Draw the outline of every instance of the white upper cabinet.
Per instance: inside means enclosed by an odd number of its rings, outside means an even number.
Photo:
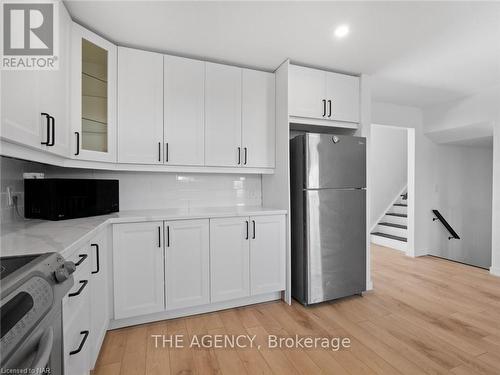
[[[320,120],[334,121],[355,123],[359,123],[360,99],[360,90],[359,77],[335,73],[309,68],[294,65],[290,65],[289,80],[289,115],[298,118],[306,118]],[[301,123],[306,121],[299,120]]]
[[[118,82],[117,103],[118,117],[118,162],[128,163],[163,164],[163,55],[156,53],[122,47],[118,47]]]
[[[0,74],[2,78],[1,91],[1,138],[22,145],[67,157],[69,153],[69,135],[70,131],[69,120],[69,83],[70,61],[70,45],[72,21],[62,2],[58,3],[59,11],[59,52],[58,56],[59,69],[46,71],[38,70],[2,70]]]
[[[319,70],[290,65],[289,69],[289,112],[291,116],[315,118],[325,118],[326,112],[326,85],[325,72]]]
[[[79,159],[112,162],[116,162],[116,85],[117,47],[111,43],[77,24],[73,23],[72,48],[71,95],[71,119],[73,130],[72,139],[72,149],[71,156]]]
[[[258,216],[250,218],[251,226],[250,255],[250,276],[251,294],[253,295],[284,290],[285,286],[286,243],[285,215],[271,215],[269,216]]]
[[[205,94],[204,90],[205,78],[205,62],[173,56],[164,56],[164,145],[165,149],[164,156],[165,163],[171,165],[204,165],[205,116]]]
[[[48,119],[41,115],[39,103],[41,95],[39,87],[39,71],[12,71],[2,70],[0,73],[2,77],[1,90],[1,138],[33,148],[41,148],[41,142],[47,142]]]
[[[327,111],[328,118],[332,120],[352,122],[359,122],[360,102],[360,83],[358,77],[335,73],[327,72],[326,75],[326,96],[328,103]]]
[[[163,236],[163,222],[153,222],[118,224],[113,226],[113,275],[114,297],[114,318],[118,319],[158,312],[164,310],[164,259]]]
[[[241,83],[242,72],[241,68],[206,62],[205,91],[205,164],[209,166],[224,166],[231,167],[240,166],[242,161],[241,154],[241,93],[242,81]]]
[[[165,222],[166,229],[165,266],[166,290],[166,309],[170,310],[189,307],[206,304],[210,302],[209,250],[209,219],[202,219],[200,220],[187,220],[171,221]]]
[[[244,167],[275,168],[275,79],[275,74],[246,69],[242,69],[242,164]]]
[[[232,218],[222,218],[210,219],[210,256],[211,278],[211,303],[216,302],[249,296],[249,221],[247,217],[236,217]]]

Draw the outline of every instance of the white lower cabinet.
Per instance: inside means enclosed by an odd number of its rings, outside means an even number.
[[[214,303],[279,292],[285,289],[286,240],[284,215],[261,215],[255,216],[146,222],[115,224],[113,228],[113,264],[114,320],[138,317],[154,313],[180,311],[187,315],[192,307],[194,313]]]
[[[232,218],[216,218],[210,220],[210,254],[211,276],[211,301],[216,302],[250,296],[249,281],[249,221],[248,217],[234,217]]]
[[[114,292],[114,318],[118,319],[148,314],[163,311],[165,307],[164,298],[164,260],[163,237],[163,221],[149,222],[118,224],[113,226],[113,270]]]
[[[89,368],[91,350],[90,347],[90,328],[90,304],[88,303],[83,303],[81,307],[65,329],[63,338],[64,342],[64,374],[73,375],[79,375],[88,374]]]
[[[250,268],[250,287],[252,295],[256,295],[271,292],[280,291],[285,289],[286,244],[285,241],[286,236],[285,219],[284,215],[270,215],[268,216],[259,216],[251,217]]]
[[[88,373],[90,362],[90,335],[91,329],[90,316],[91,310],[90,303],[91,299],[90,294],[90,273],[91,266],[90,261],[88,243],[73,251],[66,259],[75,263],[76,269],[73,274],[74,284],[67,294],[64,298],[62,303],[63,315],[63,341],[64,363],[64,374],[70,374],[80,375]]]
[[[166,238],[165,263],[166,295],[166,309],[170,310],[207,304],[210,302],[209,255],[209,219],[202,219],[200,220],[187,220],[171,221],[165,222]]]
[[[90,367],[94,368],[109,322],[109,300],[108,277],[109,275],[107,257],[108,259],[108,230],[103,230],[90,242],[89,251],[91,260],[90,265],[90,345]]]

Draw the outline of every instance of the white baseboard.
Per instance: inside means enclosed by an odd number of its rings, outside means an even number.
[[[494,276],[500,277],[500,268],[496,267],[490,267],[490,274]]]
[[[114,329],[141,324],[158,321],[182,317],[199,314],[207,313],[226,309],[271,301],[281,299],[281,292],[274,292],[250,297],[242,298],[234,300],[215,303],[199,306],[180,309],[172,311],[165,311],[157,313],[122,319],[116,320],[111,320],[108,329]]]
[[[367,282],[366,291],[374,290],[373,289],[373,282],[374,281],[370,280]]]
[[[373,235],[371,235],[371,242],[377,245],[387,247],[401,251],[406,253],[408,248],[408,246],[407,242],[400,241],[384,237]]]

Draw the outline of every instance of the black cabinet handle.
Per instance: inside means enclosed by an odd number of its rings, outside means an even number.
[[[91,247],[95,247],[96,253],[96,270],[91,272],[93,274],[97,274],[100,270],[100,260],[99,245],[97,244],[91,244]]]
[[[253,239],[257,238],[256,237],[256,227],[255,220],[252,220],[253,232],[252,240]]]
[[[78,266],[83,263],[83,262],[86,258],[87,260],[88,254],[79,254],[80,259],[79,260],[76,264],[75,262],[75,266]]]
[[[48,139],[44,142],[41,142],[42,145],[46,145],[49,146],[50,144],[50,117],[51,117],[48,113],[42,112],[41,115],[46,117],[46,124],[47,128],[46,133],[46,139]]]
[[[167,226],[167,247],[170,247],[170,233],[169,226]]]
[[[241,147],[239,147],[237,148],[238,154],[238,160],[237,164],[240,165],[241,163]]]
[[[51,130],[52,140],[46,145],[49,146],[54,146],[55,144],[55,119],[53,116],[49,116],[49,121],[51,126]]]
[[[328,116],[330,118],[332,114],[332,100],[328,100],[329,109]]]
[[[248,164],[247,163],[247,147],[245,147],[244,150],[244,165]]]
[[[246,222],[246,238],[244,239],[248,240],[249,238],[249,222],[248,220],[244,222]]]
[[[158,162],[161,162],[161,142],[158,142]]]
[[[161,247],[161,226],[158,226],[158,247]]]
[[[165,161],[168,162],[169,160],[169,146],[168,142],[166,143],[165,144]]]
[[[322,100],[323,104],[323,117],[327,116],[326,115],[326,100],[324,99]]]
[[[81,285],[79,289],[76,292],[68,294],[68,297],[74,297],[80,295],[81,293],[87,285],[88,284],[88,280],[80,280],[79,282]]]
[[[84,336],[80,343],[77,349],[69,352],[69,355],[74,355],[80,353],[83,348],[89,335],[89,331],[87,330],[85,330],[80,332],[80,334]]]
[[[79,132],[75,132],[76,137],[76,141],[77,149],[75,154],[74,155],[76,156],[80,154],[80,136]]]

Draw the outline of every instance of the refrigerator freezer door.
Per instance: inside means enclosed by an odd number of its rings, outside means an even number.
[[[324,189],[304,191],[306,211],[305,240],[307,259],[308,286],[307,291],[307,303],[310,304],[360,293],[366,289],[366,190],[342,190]]]
[[[341,136],[326,134],[318,134],[310,133],[305,136],[306,168],[306,174],[304,184],[304,189],[337,188],[362,188],[366,187],[366,139],[361,137]]]

